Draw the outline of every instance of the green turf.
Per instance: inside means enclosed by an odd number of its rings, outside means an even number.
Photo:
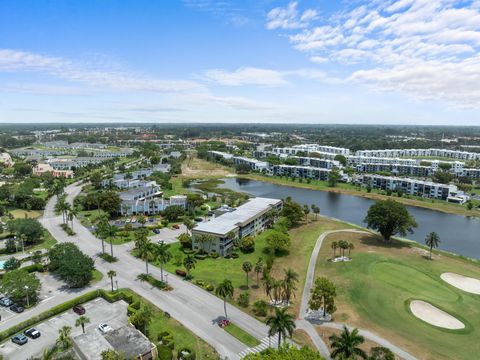
[[[377,249],[370,247],[368,251],[355,252],[352,262],[337,264],[326,261],[330,254],[329,241],[322,249],[322,254],[317,267],[317,276],[323,275],[328,277],[337,284],[339,303],[349,303],[359,316],[359,325],[369,328],[382,335],[382,329],[387,330],[389,334],[384,336],[400,345],[405,340],[411,343],[416,355],[423,359],[472,359],[472,354],[480,354],[480,296],[464,292],[442,281],[440,275],[445,272],[454,272],[473,277],[480,278],[480,265],[464,260],[444,255],[439,259],[429,261],[416,251],[395,248],[387,249]],[[467,328],[457,331],[447,330],[432,326],[414,317],[409,311],[409,302],[414,299],[424,300],[438,307],[464,322]],[[336,320],[348,322],[352,320],[340,305],[336,315]]]
[[[254,347],[260,344],[260,343],[256,338],[252,336],[247,332],[242,329],[236,325],[232,323],[231,323],[223,329],[229,333],[229,334],[233,336],[246,345],[250,347]]]

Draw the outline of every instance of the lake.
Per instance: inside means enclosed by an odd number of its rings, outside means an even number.
[[[369,208],[374,202],[373,200],[350,195],[298,188],[245,179],[231,178],[225,178],[219,187],[228,188],[235,191],[244,192],[257,197],[282,198],[290,197],[297,203],[310,205],[315,204],[321,208],[321,214],[365,227],[363,220]],[[427,234],[434,231],[439,234],[441,242],[439,248],[451,252],[473,258],[480,259],[480,217],[465,217],[417,207],[407,206],[408,210],[414,217],[419,225],[413,234],[408,234],[407,238],[423,244]]]

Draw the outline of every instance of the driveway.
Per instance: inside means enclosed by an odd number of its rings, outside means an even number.
[[[177,237],[181,234],[186,232],[186,227],[182,224],[183,225],[179,225],[179,229],[172,229],[166,228],[160,229],[160,233],[152,236],[150,236],[151,241],[156,243],[162,241],[163,241],[167,244],[172,244],[170,243],[178,242]]]
[[[59,329],[65,326],[70,326],[72,337],[82,333],[81,327],[75,327],[75,321],[79,316],[70,310],[39,324],[35,328],[41,332],[41,336],[36,339],[29,339],[27,344],[21,346],[13,343],[9,339],[0,346],[0,353],[7,359],[17,360],[22,360],[41,355],[44,349],[54,346],[57,338]],[[106,301],[102,298],[98,298],[83,305],[87,311],[85,315],[90,319],[90,323],[85,326],[85,332],[98,331],[97,328],[100,323],[107,323],[114,329],[121,327],[127,324],[127,302],[121,301],[111,304]]]

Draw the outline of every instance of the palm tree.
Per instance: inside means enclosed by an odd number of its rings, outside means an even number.
[[[247,261],[243,263],[242,266],[243,271],[246,273],[246,284],[248,289],[249,285],[248,280],[249,280],[248,276],[251,271],[252,271],[253,267],[251,263]]]
[[[333,257],[335,260],[336,256],[336,250],[338,247],[338,242],[334,241],[331,243],[331,247],[333,251]]]
[[[363,359],[367,359],[368,357],[366,353],[361,349],[358,346],[364,343],[364,337],[358,334],[358,329],[354,329],[350,332],[348,328],[345,325],[342,332],[340,336],[334,335],[330,336],[329,338],[331,345],[332,351],[330,355],[334,359],[347,359],[360,357]]]
[[[259,259],[255,265],[254,270],[256,274],[257,282],[257,287],[259,287],[259,274],[263,272],[264,268],[262,258],[259,258]]]
[[[163,265],[167,263],[172,259],[172,255],[170,251],[169,250],[169,245],[165,244],[164,240],[156,247],[155,256],[158,261],[159,261],[161,270],[161,281],[163,281]]]
[[[109,270],[107,273],[107,275],[110,279],[111,281],[111,283],[112,293],[114,290],[113,278],[116,277],[117,273],[113,270]]]
[[[426,245],[430,248],[430,261],[432,258],[432,252],[433,248],[437,248],[439,246],[440,240],[440,239],[437,233],[435,232],[430,232],[426,237],[425,241]]]
[[[71,227],[73,231],[73,219],[77,216],[79,212],[77,208],[73,207],[72,207],[69,212],[68,215],[69,219],[71,222]]]
[[[71,331],[71,327],[67,326],[63,326],[59,331],[59,335],[56,341],[56,343],[61,349],[65,350],[71,347],[72,346]]]
[[[351,251],[354,250],[354,245],[353,243],[349,243],[348,246],[349,258],[351,255]]]
[[[217,287],[215,291],[216,295],[222,297],[224,300],[224,307],[225,317],[228,319],[226,304],[227,297],[228,298],[229,298],[233,297],[234,291],[233,285],[231,281],[232,280],[224,279]]]
[[[349,247],[349,243],[345,240],[340,240],[338,244],[342,252],[342,257],[344,257],[345,251]]]
[[[145,261],[146,269],[147,276],[149,272],[148,267],[148,261],[152,259],[153,255],[152,248],[152,244],[149,238],[145,237],[137,246],[138,254],[141,259]]]
[[[113,258],[113,239],[115,236],[118,230],[116,226],[108,223],[107,224],[105,228],[105,235],[108,237],[110,245],[111,255]]]
[[[190,256],[185,257],[183,264],[186,270],[187,270],[187,274],[190,275],[190,271],[193,269],[195,269],[195,265],[197,261],[195,258],[189,255]]]
[[[296,327],[293,315],[287,312],[287,308],[275,308],[275,313],[273,316],[269,316],[266,321],[267,326],[270,328],[268,334],[269,336],[273,336],[278,333],[278,347],[280,347],[282,338],[291,337]]]
[[[263,282],[266,296],[267,295],[270,299],[272,303],[273,301],[272,295],[273,283],[274,281],[268,272],[264,268],[263,275]]]
[[[293,294],[294,296],[294,291],[297,290],[296,285],[298,283],[299,279],[299,275],[293,269],[289,268],[285,270],[284,271],[284,278],[283,282],[285,298],[287,304],[289,304],[291,298]]]
[[[55,355],[57,351],[57,347],[55,346],[52,347],[44,349],[42,353],[41,360],[53,360]]]
[[[76,327],[81,326],[83,334],[85,334],[85,325],[89,323],[90,323],[90,319],[87,317],[82,315],[76,319],[75,325]]]
[[[303,211],[305,216],[305,221],[307,221],[308,215],[310,213],[310,209],[308,205],[305,204],[303,207]]]
[[[100,237],[102,245],[102,254],[106,253],[105,252],[105,248],[104,241],[106,234],[106,229],[109,224],[106,216],[100,216],[99,219],[96,231],[95,231],[97,236]]]

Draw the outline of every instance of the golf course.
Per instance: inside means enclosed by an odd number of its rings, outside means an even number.
[[[321,249],[316,268],[316,276],[326,276],[335,283],[337,290],[337,311],[334,315],[334,321],[347,324],[372,331],[410,352],[420,359],[472,359],[472,354],[480,354],[480,295],[464,291],[442,280],[441,275],[453,271],[458,274],[480,280],[480,265],[472,261],[441,253],[434,253],[431,261],[428,251],[412,244],[392,240],[387,244],[374,234],[334,233],[326,238]],[[334,263],[329,261],[333,255],[331,242],[345,240],[354,243],[353,261]],[[448,324],[443,327],[435,326],[413,315],[411,305],[413,309],[427,319],[431,316],[442,316],[459,324],[458,329],[447,329]],[[435,318],[429,322],[440,324],[444,319]]]

